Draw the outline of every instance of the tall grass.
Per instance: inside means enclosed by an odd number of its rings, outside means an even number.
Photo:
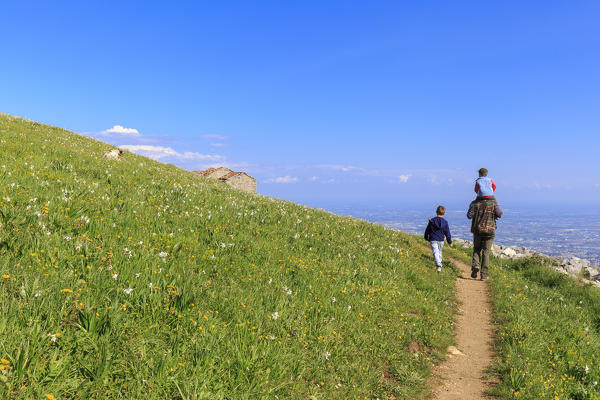
[[[410,236],[361,221],[254,194],[244,193],[175,168],[127,152],[121,161],[107,161],[101,156],[110,146],[63,130],[0,114],[0,397],[17,399],[46,398],[248,399],[263,398],[341,399],[354,398],[420,398],[427,393],[426,380],[441,351],[452,341],[452,314],[455,307],[451,273],[434,274],[431,258]]]
[[[498,333],[498,345],[502,358],[497,364],[495,369],[504,379],[497,391],[508,398],[537,399],[600,399],[600,323],[600,292],[594,287],[586,285],[548,268],[548,259],[538,257],[514,261],[498,261],[500,267],[494,270],[491,283],[497,320],[500,325]]]
[[[497,358],[492,370],[500,379],[500,383],[490,392],[502,399],[600,400],[600,290],[571,277],[559,273],[551,268],[553,260],[539,256],[516,260],[493,259],[490,268],[490,283],[496,330],[496,344]],[[462,257],[470,256],[470,251],[463,251]]]

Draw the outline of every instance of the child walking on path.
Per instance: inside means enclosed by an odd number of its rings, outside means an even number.
[[[442,250],[444,243],[444,237],[452,248],[452,242],[448,222],[443,217],[446,211],[445,207],[441,205],[437,207],[436,212],[437,216],[431,219],[430,219],[425,231],[424,236],[425,240],[429,241],[430,243],[435,263],[437,268],[437,272],[441,272],[442,266]]]

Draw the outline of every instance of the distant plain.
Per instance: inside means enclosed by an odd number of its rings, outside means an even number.
[[[600,210],[593,210],[591,206],[569,205],[550,205],[536,208],[529,205],[509,205],[502,206],[506,215],[499,221],[495,244],[523,246],[551,256],[569,257],[574,256],[589,260],[596,266],[600,265]],[[435,208],[413,204],[396,206],[371,204],[330,204],[313,205],[337,214],[353,216],[413,234],[423,234],[428,219],[433,216]],[[463,206],[454,204],[448,206],[446,218],[449,222],[453,236],[463,239],[471,239],[470,222],[466,217],[467,203]]]

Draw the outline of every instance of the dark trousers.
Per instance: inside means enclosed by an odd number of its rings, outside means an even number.
[[[494,238],[494,236],[481,236],[475,233],[473,242],[474,248],[473,247],[472,270],[476,271],[480,269],[481,270],[480,275],[481,278],[487,278],[488,272],[489,259]]]

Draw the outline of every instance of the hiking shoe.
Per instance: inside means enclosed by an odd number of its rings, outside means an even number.
[[[478,269],[472,269],[471,274],[471,278],[477,279]]]
[[[438,266],[436,269],[436,270],[439,274],[442,270],[442,267]]]
[[[486,275],[485,277],[481,277],[480,280],[483,281],[487,281],[488,279],[488,278]]]

